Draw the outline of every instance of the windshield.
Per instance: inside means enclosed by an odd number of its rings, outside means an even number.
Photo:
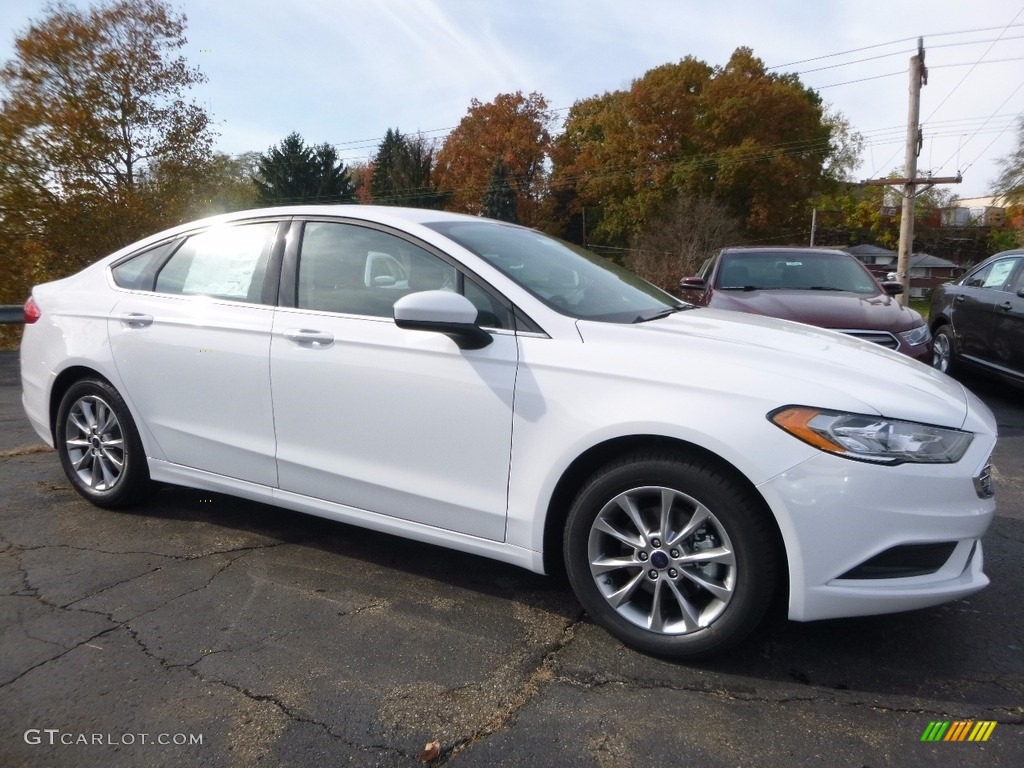
[[[879,293],[879,287],[866,269],[852,257],[841,253],[813,252],[764,252],[757,251],[748,253],[728,253],[723,255],[715,287],[724,290],[758,290],[785,289],[839,291],[873,295]]]
[[[479,256],[556,311],[576,318],[621,323],[639,322],[654,319],[689,306],[623,268],[584,249],[525,228],[486,221],[434,222],[426,225]]]

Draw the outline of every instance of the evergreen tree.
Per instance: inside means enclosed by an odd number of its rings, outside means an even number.
[[[387,130],[374,159],[370,187],[373,203],[383,205],[397,205],[424,208],[441,208],[446,197],[434,188],[431,181],[434,157],[434,150],[421,135],[412,138],[405,136],[397,128]]]
[[[516,192],[510,182],[507,169],[503,161],[499,159],[494,164],[489,185],[483,201],[482,214],[487,217],[518,224],[517,200]]]
[[[304,203],[344,203],[354,201],[354,189],[349,172],[343,162],[339,161],[335,149],[326,143],[307,148],[299,133],[293,132],[276,147],[271,147],[258,160],[258,170],[253,179],[261,206]]]

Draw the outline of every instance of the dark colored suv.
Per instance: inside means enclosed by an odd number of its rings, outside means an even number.
[[[933,293],[930,308],[930,324],[933,336],[933,367],[949,374],[959,367],[976,369],[1024,385],[1024,249],[997,253],[983,262],[958,281],[940,286]]]

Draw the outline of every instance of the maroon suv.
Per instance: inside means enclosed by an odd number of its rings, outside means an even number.
[[[684,277],[679,284],[680,294],[684,300],[701,306],[740,311],[800,322],[841,332],[897,350],[923,362],[931,361],[931,336],[927,325],[918,312],[900,305],[893,297],[902,293],[902,284],[894,282],[880,283],[856,258],[842,251],[827,249],[793,248],[737,247],[724,249],[704,263],[696,277]]]

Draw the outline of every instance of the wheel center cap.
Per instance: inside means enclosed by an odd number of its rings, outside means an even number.
[[[92,437],[90,441],[93,447],[97,449],[101,447],[101,440],[98,435]]]
[[[669,558],[667,554],[661,551],[652,552],[650,559],[651,564],[656,568],[663,569],[667,567],[669,563]]]

